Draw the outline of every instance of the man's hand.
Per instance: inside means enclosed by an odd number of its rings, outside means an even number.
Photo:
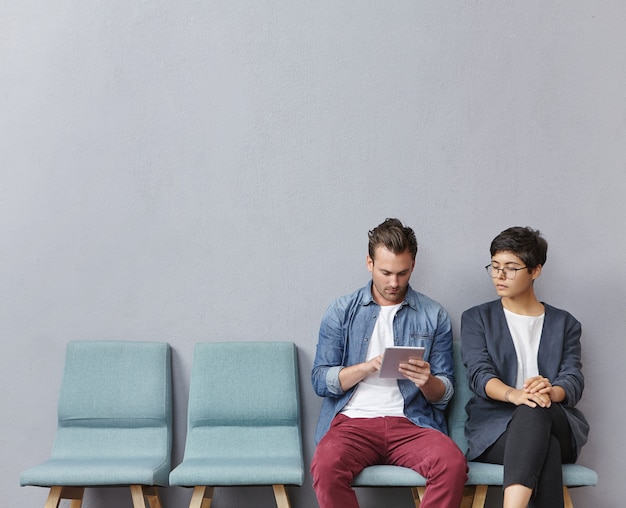
[[[408,363],[401,363],[398,370],[409,380],[413,382],[420,389],[427,400],[431,402],[439,401],[444,395],[446,389],[444,383],[439,379],[432,375],[429,363],[423,360],[414,359],[410,359]]]
[[[339,373],[339,379],[341,387],[344,392],[350,389],[369,375],[374,373],[380,370],[382,363],[382,355],[378,355],[370,360],[341,369]]]
[[[408,363],[400,363],[399,370],[403,375],[421,389],[430,379],[431,375],[430,364],[424,360],[410,359]]]

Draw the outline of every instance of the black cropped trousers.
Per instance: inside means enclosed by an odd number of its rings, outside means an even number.
[[[561,464],[575,461],[575,453],[572,443],[571,431],[564,409],[558,404],[552,404],[549,408],[531,407],[522,404],[516,408],[506,431],[476,461],[505,465],[503,489],[510,485],[520,484],[532,489],[533,493],[529,508],[560,508],[564,507]]]

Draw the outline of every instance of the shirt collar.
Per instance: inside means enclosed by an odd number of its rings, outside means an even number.
[[[409,284],[405,298],[402,303],[402,307],[409,305],[412,309],[417,310],[418,308],[418,301],[417,294]],[[372,283],[371,279],[366,287],[366,290],[361,302],[365,306],[372,304],[378,305],[373,298],[372,293]]]

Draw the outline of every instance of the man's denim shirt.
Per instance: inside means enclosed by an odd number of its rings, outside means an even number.
[[[322,320],[312,375],[312,382],[315,392],[324,398],[315,436],[315,443],[319,442],[330,426],[331,421],[344,407],[354,392],[356,386],[345,392],[340,388],[339,373],[342,368],[365,361],[369,344],[380,308],[372,298],[371,283],[351,294],[337,299],[328,308]],[[424,359],[430,363],[431,373],[441,379],[447,388],[443,397],[435,403],[428,402],[419,389],[412,381],[405,379],[397,380],[405,403],[404,413],[409,420],[421,427],[431,428],[447,433],[444,411],[453,394],[454,384],[451,323],[448,314],[440,304],[409,287],[405,299],[394,320],[394,344],[401,346],[425,346]]]

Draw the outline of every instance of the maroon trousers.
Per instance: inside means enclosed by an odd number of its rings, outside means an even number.
[[[352,480],[366,466],[378,464],[398,465],[413,469],[428,480],[421,508],[458,508],[461,503],[468,470],[465,457],[454,442],[446,435],[438,431],[417,426],[404,417],[350,418],[340,414],[334,418],[329,429],[316,448],[311,466],[314,490],[321,508],[358,508],[357,496],[351,486]]]

